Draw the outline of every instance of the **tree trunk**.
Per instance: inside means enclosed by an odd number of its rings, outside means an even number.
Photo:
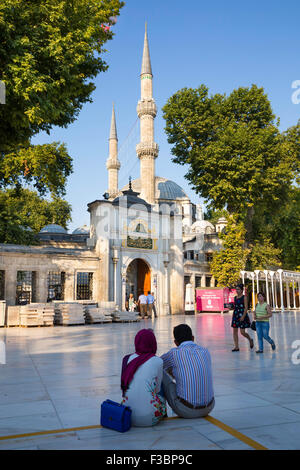
[[[245,225],[246,233],[246,244],[247,248],[254,240],[253,225],[254,211],[255,213],[254,206],[252,206],[247,208],[247,213]]]

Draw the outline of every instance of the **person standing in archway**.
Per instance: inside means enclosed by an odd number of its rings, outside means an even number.
[[[254,345],[253,339],[246,333],[245,329],[250,327],[250,319],[248,315],[248,303],[247,299],[243,294],[244,284],[239,284],[236,288],[237,295],[234,299],[234,309],[231,326],[233,330],[234,349],[231,350],[234,352],[239,350],[238,329],[240,329],[240,334],[248,340],[250,344],[250,348],[252,349]]]
[[[155,300],[153,295],[152,295],[150,291],[148,291],[147,300],[147,312],[149,317],[152,318],[152,311],[154,314],[155,318],[157,317],[156,312],[156,310],[154,308],[154,302]]]
[[[144,294],[143,292],[142,292],[138,299],[139,306],[140,310],[140,314],[142,317],[143,318],[148,318],[147,313],[147,298]]]

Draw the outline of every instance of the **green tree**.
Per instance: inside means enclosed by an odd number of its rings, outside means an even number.
[[[217,281],[219,286],[224,287],[234,286],[240,279],[240,271],[245,269],[246,261],[250,250],[245,247],[245,237],[246,231],[243,223],[237,221],[237,215],[232,215],[228,217],[228,224],[225,231],[220,234],[220,237],[223,243],[222,248],[218,251],[214,252],[212,261],[210,267],[211,272]]]
[[[51,201],[47,201],[36,192],[28,189],[17,188],[0,192],[0,243],[35,244],[39,242],[36,236],[42,227],[50,223],[55,223],[67,228],[67,224],[71,219],[71,206],[64,200],[58,197],[53,197]]]
[[[296,270],[300,270],[300,187],[293,187],[290,192],[288,200],[283,204],[280,207],[279,213],[275,217],[271,213],[267,214],[266,219],[265,229],[275,245],[281,250],[281,256],[282,264],[285,269]]]
[[[65,127],[76,119],[83,104],[91,100],[91,94],[95,88],[93,81],[97,74],[106,70],[108,66],[100,56],[105,52],[103,45],[114,36],[110,29],[105,31],[104,25],[113,25],[112,16],[118,15],[123,2],[116,0],[2,0],[0,4],[0,79],[6,84],[6,105],[0,107],[0,134],[1,150],[7,152],[27,143],[31,137],[41,131],[49,132],[53,126]]]
[[[246,229],[246,239],[248,243],[254,240],[252,223],[255,213],[275,206],[277,201],[281,203],[286,199],[292,181],[295,176],[296,166],[293,162],[299,161],[300,147],[299,134],[300,124],[285,133],[280,132],[268,99],[263,89],[253,85],[249,88],[240,88],[234,91],[228,96],[217,94],[209,97],[207,87],[203,85],[196,89],[183,89],[174,94],[163,108],[163,114],[166,121],[166,130],[168,141],[172,146],[173,162],[183,165],[188,164],[189,168],[186,177],[196,192],[206,200],[209,208],[220,210],[226,208],[230,214],[238,214],[243,218]]]
[[[119,0],[45,0],[43,2],[34,0],[2,0],[0,4],[0,80],[6,85],[6,104],[0,106],[0,188],[30,181],[42,195],[49,190],[52,194],[63,195],[66,178],[72,170],[71,159],[64,145],[57,143],[35,146],[31,145],[31,138],[42,130],[49,133],[53,126],[66,127],[76,119],[84,103],[92,101],[91,95],[95,87],[93,80],[100,72],[104,72],[108,67],[101,56],[105,51],[104,44],[113,37],[111,26],[124,3]]]
[[[253,245],[250,245],[250,251],[247,262],[247,269],[252,271],[256,269],[263,270],[272,268],[277,269],[282,266],[281,259],[282,250],[274,246],[270,239],[265,238],[262,240],[256,240]]]

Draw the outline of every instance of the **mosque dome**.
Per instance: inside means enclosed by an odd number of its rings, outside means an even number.
[[[79,227],[72,232],[72,234],[77,235],[88,235],[90,232],[90,228],[86,225],[82,225],[84,226]]]
[[[68,233],[66,229],[65,230],[62,226],[55,224],[49,224],[42,228],[39,233],[49,233],[53,234],[55,233],[66,234]]]
[[[178,184],[171,180],[165,178],[159,177],[155,177],[155,200],[164,200],[173,201],[179,199],[189,199],[187,195],[184,191]],[[139,178],[132,181],[132,185],[133,191],[140,193],[141,191],[141,185],[140,178]],[[127,190],[129,186],[127,184],[121,191]]]

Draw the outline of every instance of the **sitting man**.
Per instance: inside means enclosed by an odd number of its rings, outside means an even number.
[[[162,355],[164,372],[163,381],[163,388],[166,399],[173,411],[179,416],[183,418],[194,418],[203,417],[209,414],[214,407],[215,403],[213,389],[211,359],[209,351],[205,348],[201,347],[194,343],[194,339],[191,328],[184,323],[174,327],[174,341],[177,347]],[[176,382],[175,384],[173,378]]]

